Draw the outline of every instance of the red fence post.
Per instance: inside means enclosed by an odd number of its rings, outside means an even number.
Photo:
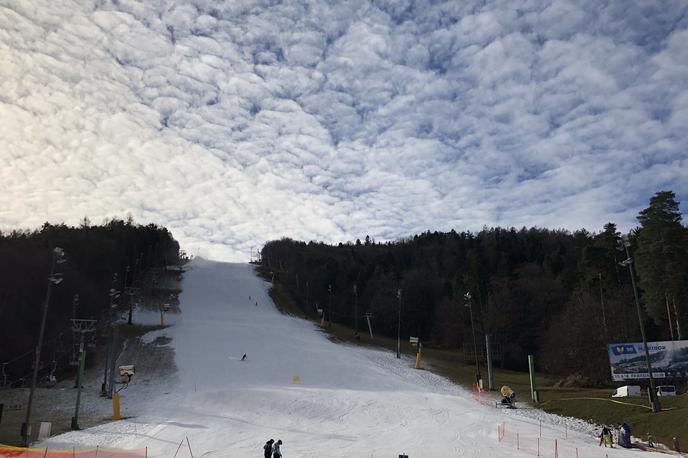
[[[555,439],[555,451],[554,458],[558,458],[558,448],[557,439]]]

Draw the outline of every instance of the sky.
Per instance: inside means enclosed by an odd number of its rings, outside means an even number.
[[[477,230],[486,226],[600,230],[608,220],[629,231],[654,192],[671,189],[680,201],[688,198],[688,5],[685,1],[445,1],[335,1],[97,0],[0,0],[0,230],[37,228],[45,222],[75,224],[87,216],[94,224],[115,217],[167,226],[188,253],[214,259],[245,261],[266,241],[283,237],[330,242],[353,241],[368,235],[378,241],[394,240],[424,231]]]

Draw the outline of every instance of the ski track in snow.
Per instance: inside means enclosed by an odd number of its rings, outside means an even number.
[[[251,265],[219,263],[196,259],[185,274],[180,300],[181,314],[170,318],[171,327],[146,333],[126,357],[137,362],[137,374],[122,395],[122,413],[127,419],[53,437],[36,446],[55,448],[88,447],[147,448],[150,457],[172,457],[182,441],[188,439],[194,456],[241,457],[262,457],[262,446],[268,438],[282,439],[284,457],[395,457],[404,452],[413,458],[532,456],[497,440],[497,425],[506,422],[508,430],[518,430],[523,437],[537,438],[542,420],[544,437],[563,438],[567,434],[566,446],[579,448],[582,457],[648,456],[647,452],[599,449],[592,435],[595,426],[576,419],[566,419],[534,409],[500,410],[476,403],[469,391],[430,371],[413,369],[415,360],[407,355],[398,360],[391,352],[332,342],[312,323],[278,312],[268,295],[269,284],[256,276]],[[191,456],[185,442],[176,457],[185,458]],[[154,356],[146,356],[146,348],[158,348]],[[248,361],[239,361],[245,352]]]

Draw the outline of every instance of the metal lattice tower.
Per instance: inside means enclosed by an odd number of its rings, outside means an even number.
[[[80,319],[72,318],[73,344],[72,354],[69,363],[73,366],[77,366],[79,362],[80,345],[86,334],[90,333],[95,331],[97,320],[89,319]]]

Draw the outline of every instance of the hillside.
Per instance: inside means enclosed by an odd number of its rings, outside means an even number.
[[[151,348],[167,347],[175,354],[166,371],[146,357],[137,362],[137,374],[122,395],[123,414],[127,419],[57,436],[37,445],[56,449],[93,447],[148,448],[148,456],[173,457],[181,441],[188,437],[194,456],[260,457],[262,444],[269,438],[282,439],[285,457],[390,457],[405,451],[410,457],[519,456],[514,444],[497,441],[497,425],[505,422],[510,431],[520,431],[523,441],[538,436],[538,410],[506,412],[475,403],[469,392],[427,371],[414,369],[411,358],[396,359],[393,353],[333,343],[310,322],[279,313],[268,296],[269,284],[255,276],[252,266],[195,260],[185,275],[179,313],[173,326],[153,331],[141,337],[139,355]],[[600,452],[591,436],[569,430],[560,446]],[[543,437],[564,437],[561,426],[543,424]],[[84,389],[89,392],[99,389],[92,377]],[[188,449],[183,448],[178,456],[190,456]],[[245,352],[248,361],[239,361]]]

